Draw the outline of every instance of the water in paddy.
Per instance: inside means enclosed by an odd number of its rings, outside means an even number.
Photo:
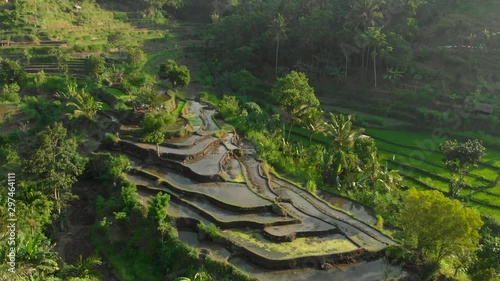
[[[193,231],[182,230],[178,230],[178,236],[181,241],[195,248],[202,249],[207,249],[210,251],[211,257],[220,260],[226,260],[230,257],[231,253],[220,244],[213,243],[206,241],[202,241],[198,239],[198,234]]]
[[[218,146],[217,148],[209,152],[206,156],[195,162],[184,165],[190,168],[198,174],[205,175],[214,175],[220,173],[220,163],[225,154],[229,151],[223,146]]]
[[[318,270],[308,269],[296,270],[276,271],[264,270],[255,265],[250,263],[244,259],[236,257],[230,257],[229,262],[254,277],[262,281],[309,281],[307,280],[322,281],[375,281],[390,280],[399,276],[404,276],[405,274],[400,268],[393,266],[387,264],[383,259],[351,265],[336,269],[326,270]]]
[[[322,192],[323,193],[319,193],[319,196],[333,206],[343,209],[351,213],[356,217],[370,224],[376,224],[377,220],[373,211],[357,203],[347,199],[337,196]]]
[[[389,265],[382,259],[369,262],[364,262],[343,267],[338,269],[324,270],[302,269],[292,270],[274,271],[261,268],[244,258],[234,256],[226,249],[222,245],[213,243],[206,241],[199,241],[197,232],[182,230],[178,230],[178,236],[181,241],[197,249],[207,249],[211,252],[211,257],[218,260],[225,260],[254,277],[262,281],[304,281],[308,280],[321,281],[332,281],[336,280],[343,281],[379,281],[393,278],[406,275],[400,268]]]

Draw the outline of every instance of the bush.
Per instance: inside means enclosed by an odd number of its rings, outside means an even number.
[[[314,194],[316,193],[317,186],[315,181],[311,180],[308,180],[306,184],[306,189],[309,193]]]
[[[132,182],[128,181],[127,181],[122,188],[121,193],[121,198],[123,205],[123,211],[127,213],[134,208],[138,207],[139,205],[139,196],[137,191],[137,187]]]
[[[148,218],[158,223],[160,226],[165,223],[167,216],[167,209],[169,205],[170,199],[170,195],[165,193],[159,192],[156,196],[152,196],[151,198],[152,202],[148,210]]]
[[[20,100],[19,94],[20,88],[18,84],[16,83],[12,83],[14,84],[5,84],[2,89],[0,93],[0,102],[5,102],[18,103]]]

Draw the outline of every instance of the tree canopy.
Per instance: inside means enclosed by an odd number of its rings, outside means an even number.
[[[407,191],[400,214],[399,219],[405,246],[409,249],[415,252],[416,258],[419,262],[431,264],[438,264],[443,258],[452,258],[470,254],[475,251],[479,243],[479,231],[483,224],[479,214],[476,210],[464,207],[458,200],[450,199],[446,197],[439,191],[418,191],[413,188]]]
[[[165,138],[166,132],[169,126],[175,122],[175,118],[168,113],[163,111],[157,112],[151,112],[146,114],[143,121],[141,123],[141,129],[143,136],[144,141],[154,143],[157,145],[157,150],[158,156],[160,155],[159,144],[163,142]]]
[[[54,205],[58,215],[61,215],[69,200],[75,197],[71,191],[73,184],[77,181],[77,177],[83,173],[87,159],[78,153],[78,144],[75,138],[69,137],[66,128],[60,123],[56,123],[37,134],[37,147],[28,160],[27,170],[31,175],[36,176],[37,181],[41,190],[54,201]]]
[[[455,140],[448,140],[440,145],[441,152],[443,153],[444,157],[443,161],[448,169],[453,174],[449,184],[450,190],[450,194],[455,197],[460,195],[461,190],[464,184],[465,177],[469,172],[472,167],[476,166],[484,154],[485,148],[480,140],[469,140],[463,144]]]
[[[166,62],[160,65],[159,72],[159,78],[164,79],[170,80],[174,88],[183,87],[189,84],[191,78],[189,70],[186,66],[178,65],[175,61],[171,60],[167,60]]]

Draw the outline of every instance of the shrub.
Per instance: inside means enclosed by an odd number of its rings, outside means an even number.
[[[17,83],[14,83],[10,84],[5,84],[2,89],[0,93],[0,102],[5,102],[18,103],[20,100],[19,94],[20,88],[18,84]]]
[[[314,194],[315,194],[317,187],[316,182],[312,180],[308,180],[306,184],[306,189],[309,193]]]
[[[148,210],[148,218],[158,223],[160,226],[165,223],[167,216],[167,210],[169,203],[170,199],[170,195],[165,193],[160,192],[155,196],[151,197],[152,202]]]
[[[128,180],[122,188],[121,193],[121,197],[124,209],[124,212],[128,213],[130,210],[138,206],[139,204],[139,194],[138,196],[137,188],[134,184],[129,181]]]

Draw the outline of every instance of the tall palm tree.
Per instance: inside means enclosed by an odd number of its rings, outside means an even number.
[[[270,28],[268,32],[273,38],[273,39],[276,43],[276,47],[275,68],[275,73],[276,79],[278,76],[278,69],[279,51],[280,43],[281,39],[286,39],[286,32],[287,30],[286,25],[287,25],[286,21],[284,17],[281,13],[278,13],[273,19],[272,24],[268,26],[270,27]]]

